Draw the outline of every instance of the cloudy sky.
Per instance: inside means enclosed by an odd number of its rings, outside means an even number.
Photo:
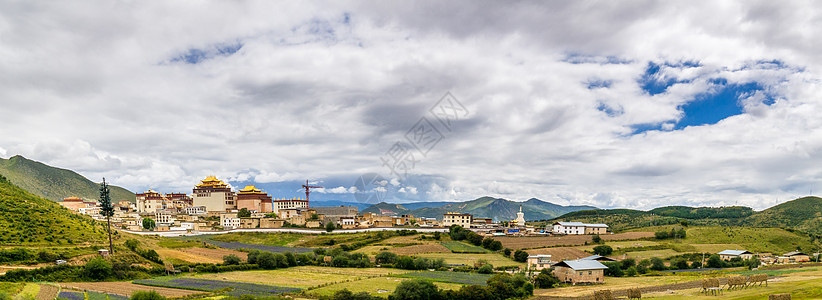
[[[0,13],[0,157],[21,156],[72,170],[98,182],[101,177],[131,190],[190,191],[193,185],[212,173],[236,186],[256,183],[278,198],[302,196],[298,186],[307,179],[323,187],[311,199],[360,201],[436,201],[470,200],[485,195],[521,201],[534,197],[554,203],[647,209],[664,205],[745,205],[760,209],[811,193],[822,193],[822,50],[822,14],[817,3],[806,1],[602,1],[507,2],[380,1],[368,2],[178,1],[2,1]]]

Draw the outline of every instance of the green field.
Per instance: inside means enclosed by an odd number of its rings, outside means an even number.
[[[489,251],[481,247],[475,246],[460,242],[443,242],[441,244],[450,250],[455,253],[488,253]]]
[[[474,264],[480,260],[484,260],[488,263],[496,267],[505,266],[515,266],[524,267],[525,263],[520,263],[507,258],[500,254],[470,254],[448,253],[423,253],[421,254],[416,254],[413,256],[436,259],[443,258],[446,264],[455,265],[461,265],[474,266]]]
[[[403,270],[382,268],[345,269],[328,267],[308,266],[303,266],[286,269],[272,270],[239,271],[222,273],[204,274],[200,274],[190,277],[203,279],[222,280],[226,280],[271,285],[288,287],[303,288],[317,287],[317,286],[365,279],[378,276],[384,276],[394,274],[400,274],[408,272]]]
[[[347,289],[355,293],[364,292],[377,296],[386,297],[391,294],[402,281],[411,279],[406,278],[386,277],[376,277],[362,280],[340,283],[306,291],[306,294],[318,296],[328,296],[339,290]],[[450,289],[452,290],[461,288],[462,284],[457,284],[441,282],[434,282],[435,285],[441,289]]]
[[[680,254],[672,249],[663,249],[661,250],[649,250],[641,251],[627,252],[626,255],[637,260],[648,259],[646,258],[656,257],[663,258],[663,259],[668,257],[673,256]]]
[[[293,246],[291,244],[302,239],[306,240],[313,236],[294,233],[270,233],[248,232],[241,232],[239,233],[232,233],[213,236],[209,238],[216,241],[229,242],[240,242],[250,244],[254,244],[274,246]]]

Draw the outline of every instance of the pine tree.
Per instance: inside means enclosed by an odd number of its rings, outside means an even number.
[[[109,239],[109,250],[110,254],[114,254],[113,249],[113,245],[111,236],[110,223],[110,219],[114,213],[114,208],[111,202],[110,195],[110,191],[104,177],[100,189],[100,204],[101,208],[100,211],[101,215],[105,216],[107,221],[107,228]]]

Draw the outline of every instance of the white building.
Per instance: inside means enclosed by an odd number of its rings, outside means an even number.
[[[230,229],[239,228],[240,226],[240,218],[232,217],[226,217],[221,219],[221,224],[224,229]]]
[[[193,207],[188,207],[184,209],[184,212],[189,215],[200,215],[208,213],[205,206],[191,206]]]
[[[553,225],[552,232],[556,234],[575,234],[579,235],[584,234],[603,234],[607,233],[608,226],[605,224],[594,224],[578,222],[555,222]]]
[[[442,224],[443,227],[449,227],[452,225],[459,225],[465,228],[470,228],[473,221],[473,216],[470,214],[463,214],[450,212],[443,215],[443,219]]]
[[[237,209],[236,200],[236,195],[232,189],[224,182],[213,176],[209,176],[205,179],[193,189],[193,206],[205,206],[207,211],[215,211],[223,212]]]

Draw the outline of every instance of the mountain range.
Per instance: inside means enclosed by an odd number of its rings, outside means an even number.
[[[73,171],[54,167],[17,155],[7,159],[0,158],[0,175],[4,176],[13,184],[31,193],[52,201],[59,201],[67,197],[77,197],[95,200],[99,199],[99,184],[92,181]],[[121,187],[111,186],[111,195],[112,201],[135,201],[135,194]]]
[[[499,198],[487,197],[482,197],[477,199],[463,202],[451,202],[429,203],[430,205],[422,205],[423,202],[407,204],[393,204],[382,202],[374,205],[363,210],[364,213],[373,213],[385,215],[413,215],[417,217],[421,217],[442,219],[443,215],[448,212],[470,213],[476,218],[491,218],[495,221],[507,221],[514,220],[521,206],[526,220],[539,220],[550,219],[574,211],[597,209],[591,206],[563,206],[533,198],[523,202],[517,202]]]

